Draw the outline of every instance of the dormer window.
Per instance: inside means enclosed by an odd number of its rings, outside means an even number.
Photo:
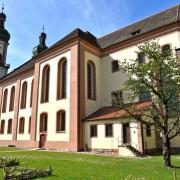
[[[138,35],[140,33],[140,29],[137,30],[130,33],[132,36]]]
[[[120,67],[119,69],[119,64],[118,60],[113,60],[111,66],[112,64],[112,72],[116,72],[119,71]]]

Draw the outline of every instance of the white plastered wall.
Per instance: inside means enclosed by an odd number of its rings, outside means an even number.
[[[122,134],[122,126],[123,120],[121,119],[119,120],[112,120],[90,121],[86,121],[84,125],[85,127],[85,144],[89,147],[87,148],[96,149],[107,149],[111,150],[112,149],[118,149],[118,145],[122,145],[123,139]],[[130,138],[131,144],[133,147],[138,149],[138,138],[137,125],[134,121],[133,123],[130,123]],[[105,137],[105,124],[107,124],[108,123],[112,123],[113,125],[113,137]],[[90,126],[94,124],[97,125],[97,137],[90,137]]]
[[[102,92],[102,98],[101,103],[102,101],[102,106],[110,106],[111,104],[111,92],[118,90],[123,89],[124,85],[124,82],[128,79],[128,75],[120,71],[112,73],[111,66],[111,62],[114,60],[119,60],[119,62],[125,61],[124,60],[124,59],[128,60],[135,59],[137,58],[137,54],[136,52],[138,49],[138,45],[141,45],[139,44],[135,45],[117,51],[109,54],[109,55],[102,58],[101,61],[101,74],[102,80],[101,78]],[[161,46],[162,46],[166,44],[170,44],[172,49],[179,48],[180,48],[180,32],[174,32],[169,34],[161,36],[160,36],[154,40],[158,41]],[[154,136],[150,138],[147,138],[147,147],[151,148],[155,147],[155,136]],[[180,146],[180,135],[173,140],[172,141],[172,147],[175,147]]]
[[[101,72],[101,63],[100,58],[94,55],[93,54],[86,51],[85,54],[85,111],[86,116],[87,116],[92,113],[99,109],[101,106],[102,108],[101,98],[102,100],[101,96],[101,92],[102,88],[101,90],[102,84],[101,86],[102,81]],[[92,100],[87,98],[87,65],[88,61],[92,61],[95,65],[96,69],[96,100]]]
[[[67,142],[69,141],[70,127],[70,76],[71,56],[71,51],[69,51],[64,53],[46,61],[41,63],[40,66],[40,73],[38,102],[37,126],[37,141],[39,141],[39,134],[40,114],[44,112],[48,113],[48,118],[47,137],[47,141],[58,141]],[[57,77],[58,63],[62,58],[66,58],[67,60],[67,99],[57,100],[56,96],[57,92]],[[49,93],[49,102],[45,103],[40,103],[41,91],[42,78],[42,74],[43,68],[47,65],[51,66],[50,67],[50,83],[49,88],[50,86]],[[63,133],[56,133],[56,112],[60,110],[65,110],[66,112],[66,131]]]
[[[29,119],[31,115],[32,108],[30,106],[31,90],[32,81],[34,77],[32,76],[29,77],[24,79],[22,79],[20,85],[21,83],[20,89],[21,87],[20,91],[19,108],[18,118],[17,129],[17,140],[30,140],[30,135],[28,131],[29,129]],[[26,103],[26,107],[25,109],[21,109],[20,106],[21,104],[22,86],[25,81],[27,82],[27,94]],[[24,133],[22,134],[19,133],[19,121],[21,117],[25,118],[24,131]]]
[[[13,123],[14,115],[14,111],[9,112],[10,97],[11,91],[11,89],[14,85],[15,87],[15,92],[16,90],[16,83],[12,83],[14,84],[11,84],[7,86],[3,87],[3,93],[5,89],[8,89],[8,93],[7,102],[6,112],[4,113],[2,113],[2,109],[1,110],[1,118],[0,118],[1,120],[5,120],[5,125],[4,134],[0,134],[0,140],[12,140],[12,133],[10,134],[7,133],[8,125],[8,120],[11,119],[12,119],[12,123]],[[3,95],[2,97],[2,104],[3,102]],[[2,108],[2,106],[0,107]]]

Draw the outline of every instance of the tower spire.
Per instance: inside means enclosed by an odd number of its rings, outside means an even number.
[[[40,35],[39,36],[39,45],[33,48],[33,56],[34,56],[42,52],[49,47],[46,46],[46,38],[47,36],[45,32],[44,31],[45,29],[43,24],[42,29],[42,31]]]
[[[2,4],[2,14],[4,10],[4,4]]]
[[[44,33],[45,27],[43,24],[42,29],[43,34]]]
[[[9,32],[5,29],[5,26],[6,16],[4,12],[4,4],[2,4],[0,15],[0,78],[1,78],[6,75],[9,67],[10,66],[6,64],[7,47],[8,47],[10,36]]]

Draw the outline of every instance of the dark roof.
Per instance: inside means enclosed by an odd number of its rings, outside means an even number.
[[[17,68],[15,69],[11,72],[2,78],[1,80],[6,80],[4,79],[9,78],[17,75],[18,74],[19,74],[27,70],[29,70],[33,68],[34,68],[35,64],[35,63],[34,59],[32,59],[28,61]]]
[[[108,47],[126,40],[138,35],[142,35],[143,34],[159,28],[176,22],[180,22],[180,5],[177,5],[171,8],[154,15],[128,26],[109,34],[98,39],[98,42],[101,48],[103,49]],[[134,36],[131,35],[134,34]]]
[[[56,46],[57,44],[61,44],[67,41],[76,37],[78,37],[84,40],[97,47],[99,47],[99,45],[97,41],[97,39],[94,35],[87,31],[85,32],[78,28],[77,28],[63,38],[55,43],[54,45],[49,48]]]
[[[121,107],[115,107],[109,106],[107,107],[103,107],[97,111],[85,118],[85,120],[99,120],[114,119],[128,117],[129,115],[127,111],[126,111]],[[133,115],[141,115],[139,114],[143,111],[141,110],[145,110],[151,107],[152,105],[152,101],[146,101],[142,102],[138,102],[134,104],[131,103],[127,104],[126,103],[126,108],[133,108],[134,112],[136,112],[137,113]]]

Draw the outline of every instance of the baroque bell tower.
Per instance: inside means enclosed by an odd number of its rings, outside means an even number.
[[[5,15],[3,11],[4,11],[4,6],[2,6],[2,12],[0,14],[0,78],[4,77],[7,73],[8,70],[10,66],[7,64],[6,64],[7,48],[9,43],[8,43],[10,39],[10,35],[8,31],[5,28],[6,15]]]

